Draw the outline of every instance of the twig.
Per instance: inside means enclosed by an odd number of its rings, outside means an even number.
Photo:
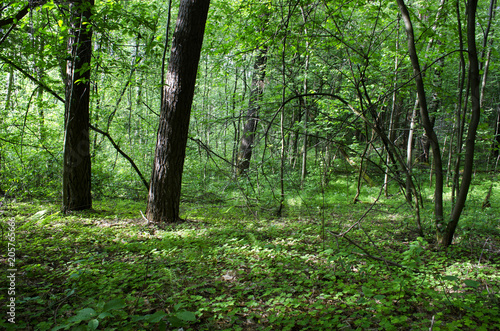
[[[478,268],[481,262],[482,257],[484,252],[485,247],[487,243],[490,238],[488,237],[485,242],[483,246],[483,248],[481,252],[480,256],[478,260]]]
[[[141,215],[144,220],[146,221],[146,225],[152,222],[148,220],[144,215],[140,209],[140,211]]]
[[[380,257],[372,255],[364,248],[357,244],[357,243],[350,239],[345,235],[340,235],[328,230],[328,232],[329,232],[336,237],[340,237],[345,239],[351,244],[355,246],[364,252],[365,254],[354,252],[353,253],[363,257],[367,257],[376,260],[384,262],[393,266],[395,266],[404,269],[408,269],[416,273],[422,273],[421,271],[412,269],[407,266],[405,266],[396,262]]]

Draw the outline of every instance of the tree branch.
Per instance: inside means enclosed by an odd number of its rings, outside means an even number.
[[[97,128],[90,124],[89,125],[89,126],[92,130],[97,132],[103,135],[108,138],[108,139],[116,150],[126,159],[127,159],[134,169],[149,192],[149,184],[145,179],[144,177],[135,163],[116,143],[109,134],[109,133],[103,131]]]
[[[43,82],[31,75],[31,74],[21,67],[2,55],[0,55],[0,60],[10,65],[20,72],[35,83],[37,85],[45,90],[49,93],[51,94],[57,99],[63,103],[65,103],[65,99],[60,96]]]
[[[1,55],[0,54],[0,59],[6,63],[12,66],[23,74],[31,80],[36,84],[54,96],[55,98],[65,104],[65,99],[60,96],[54,91],[49,87],[39,80],[34,77],[25,70],[11,61],[7,58]],[[134,169],[139,176],[141,180],[149,191],[149,185],[140,171],[133,160],[124,152],[120,148],[115,142],[109,134],[109,133],[103,131],[90,124],[89,124],[91,129],[103,135],[108,138],[108,139],[116,150],[126,159],[127,159]]]
[[[20,20],[29,12],[30,8],[32,8],[46,4],[46,0],[33,0],[35,1],[30,1],[30,3],[26,5],[13,17],[6,18],[4,19],[0,19],[0,28],[6,25],[8,25],[16,22]]]

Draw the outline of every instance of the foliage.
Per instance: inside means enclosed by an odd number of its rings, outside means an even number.
[[[474,178],[452,247],[440,251],[435,245],[432,206],[434,190],[431,153],[425,159],[426,138],[417,118],[414,143],[408,145],[411,116],[415,102],[414,79],[407,54],[405,31],[395,1],[234,1],[212,0],[199,70],[183,176],[181,210],[186,222],[159,229],[146,224],[140,213],[148,192],[128,162],[101,133],[91,131],[92,189],[95,210],[64,215],[60,213],[64,118],[64,92],[68,29],[67,2],[41,1],[21,19],[0,25],[0,180],[2,235],[0,250],[6,252],[6,221],[16,220],[18,285],[16,298],[18,329],[196,329],[200,330],[305,329],[401,329],[409,326],[414,330],[499,329],[499,181],[500,111],[498,100],[498,21],[489,10],[489,0],[479,0],[476,36],[484,83],[482,111],[476,146]],[[173,38],[164,34],[169,10],[175,19],[178,3],[167,9],[165,1],[131,1],[96,0],[92,17],[94,45],[91,72],[91,125],[110,135],[123,152],[130,156],[146,179],[150,175],[156,139],[160,99],[162,54]],[[469,124],[467,90],[467,51],[458,38],[466,32],[465,2],[434,2],[408,1],[428,97],[446,169],[445,212],[452,209],[456,195],[454,177],[460,180],[463,154],[459,139]],[[266,48],[266,77],[252,159],[247,174],[236,179],[234,166],[249,102],[255,49]],[[407,191],[405,173],[410,164],[419,196],[424,236],[416,235],[414,202],[408,203],[401,194]],[[20,12],[29,1],[10,1],[0,4],[0,23]],[[387,156],[392,143],[394,158],[403,158],[411,145],[416,151],[401,165]],[[285,194],[282,218],[276,217],[282,182]],[[377,128],[388,137],[389,144],[374,133]],[[1,327],[14,327],[2,319]],[[489,207],[483,204],[490,191]],[[7,299],[4,284],[0,296]]]

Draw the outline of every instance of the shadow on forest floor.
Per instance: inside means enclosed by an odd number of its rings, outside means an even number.
[[[283,218],[273,217],[268,207],[249,213],[247,203],[234,204],[197,197],[193,202],[185,201],[183,209],[189,221],[161,230],[147,226],[139,213],[145,205],[129,201],[95,202],[95,210],[62,216],[57,205],[46,203],[7,203],[1,209],[2,233],[1,250],[7,253],[10,230],[15,232],[15,261],[2,258],[2,301],[15,297],[15,325],[3,318],[0,326],[9,329],[36,330],[79,329],[160,330],[224,330],[329,330],[333,329],[438,330],[474,329],[492,330],[500,328],[500,221],[486,212],[466,219],[453,246],[443,251],[435,249],[431,238],[418,238],[412,230],[411,211],[380,203],[368,216],[359,221],[368,206],[361,204],[311,209],[315,214],[306,217],[291,213]],[[11,294],[5,273],[16,268],[15,295]],[[352,228],[346,235],[350,241],[332,235]],[[379,257],[387,261],[374,260],[368,256]],[[9,226],[15,220],[15,229]]]

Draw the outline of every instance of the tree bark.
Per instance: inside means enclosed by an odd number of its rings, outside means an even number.
[[[171,52],[162,102],[161,109],[154,162],[150,185],[146,216],[151,222],[158,223],[180,222],[179,210],[182,176],[189,126],[191,108],[194,94],[195,83],[210,0],[181,0],[175,31],[173,37]]]
[[[71,32],[68,41],[68,47],[71,59],[67,61],[66,74],[65,128],[64,149],[62,208],[64,212],[88,209],[92,208],[91,185],[91,166],[89,132],[90,69],[92,46],[92,31],[90,22],[91,10],[94,4],[94,0],[87,0],[83,1],[74,1],[69,4],[71,16]]]

